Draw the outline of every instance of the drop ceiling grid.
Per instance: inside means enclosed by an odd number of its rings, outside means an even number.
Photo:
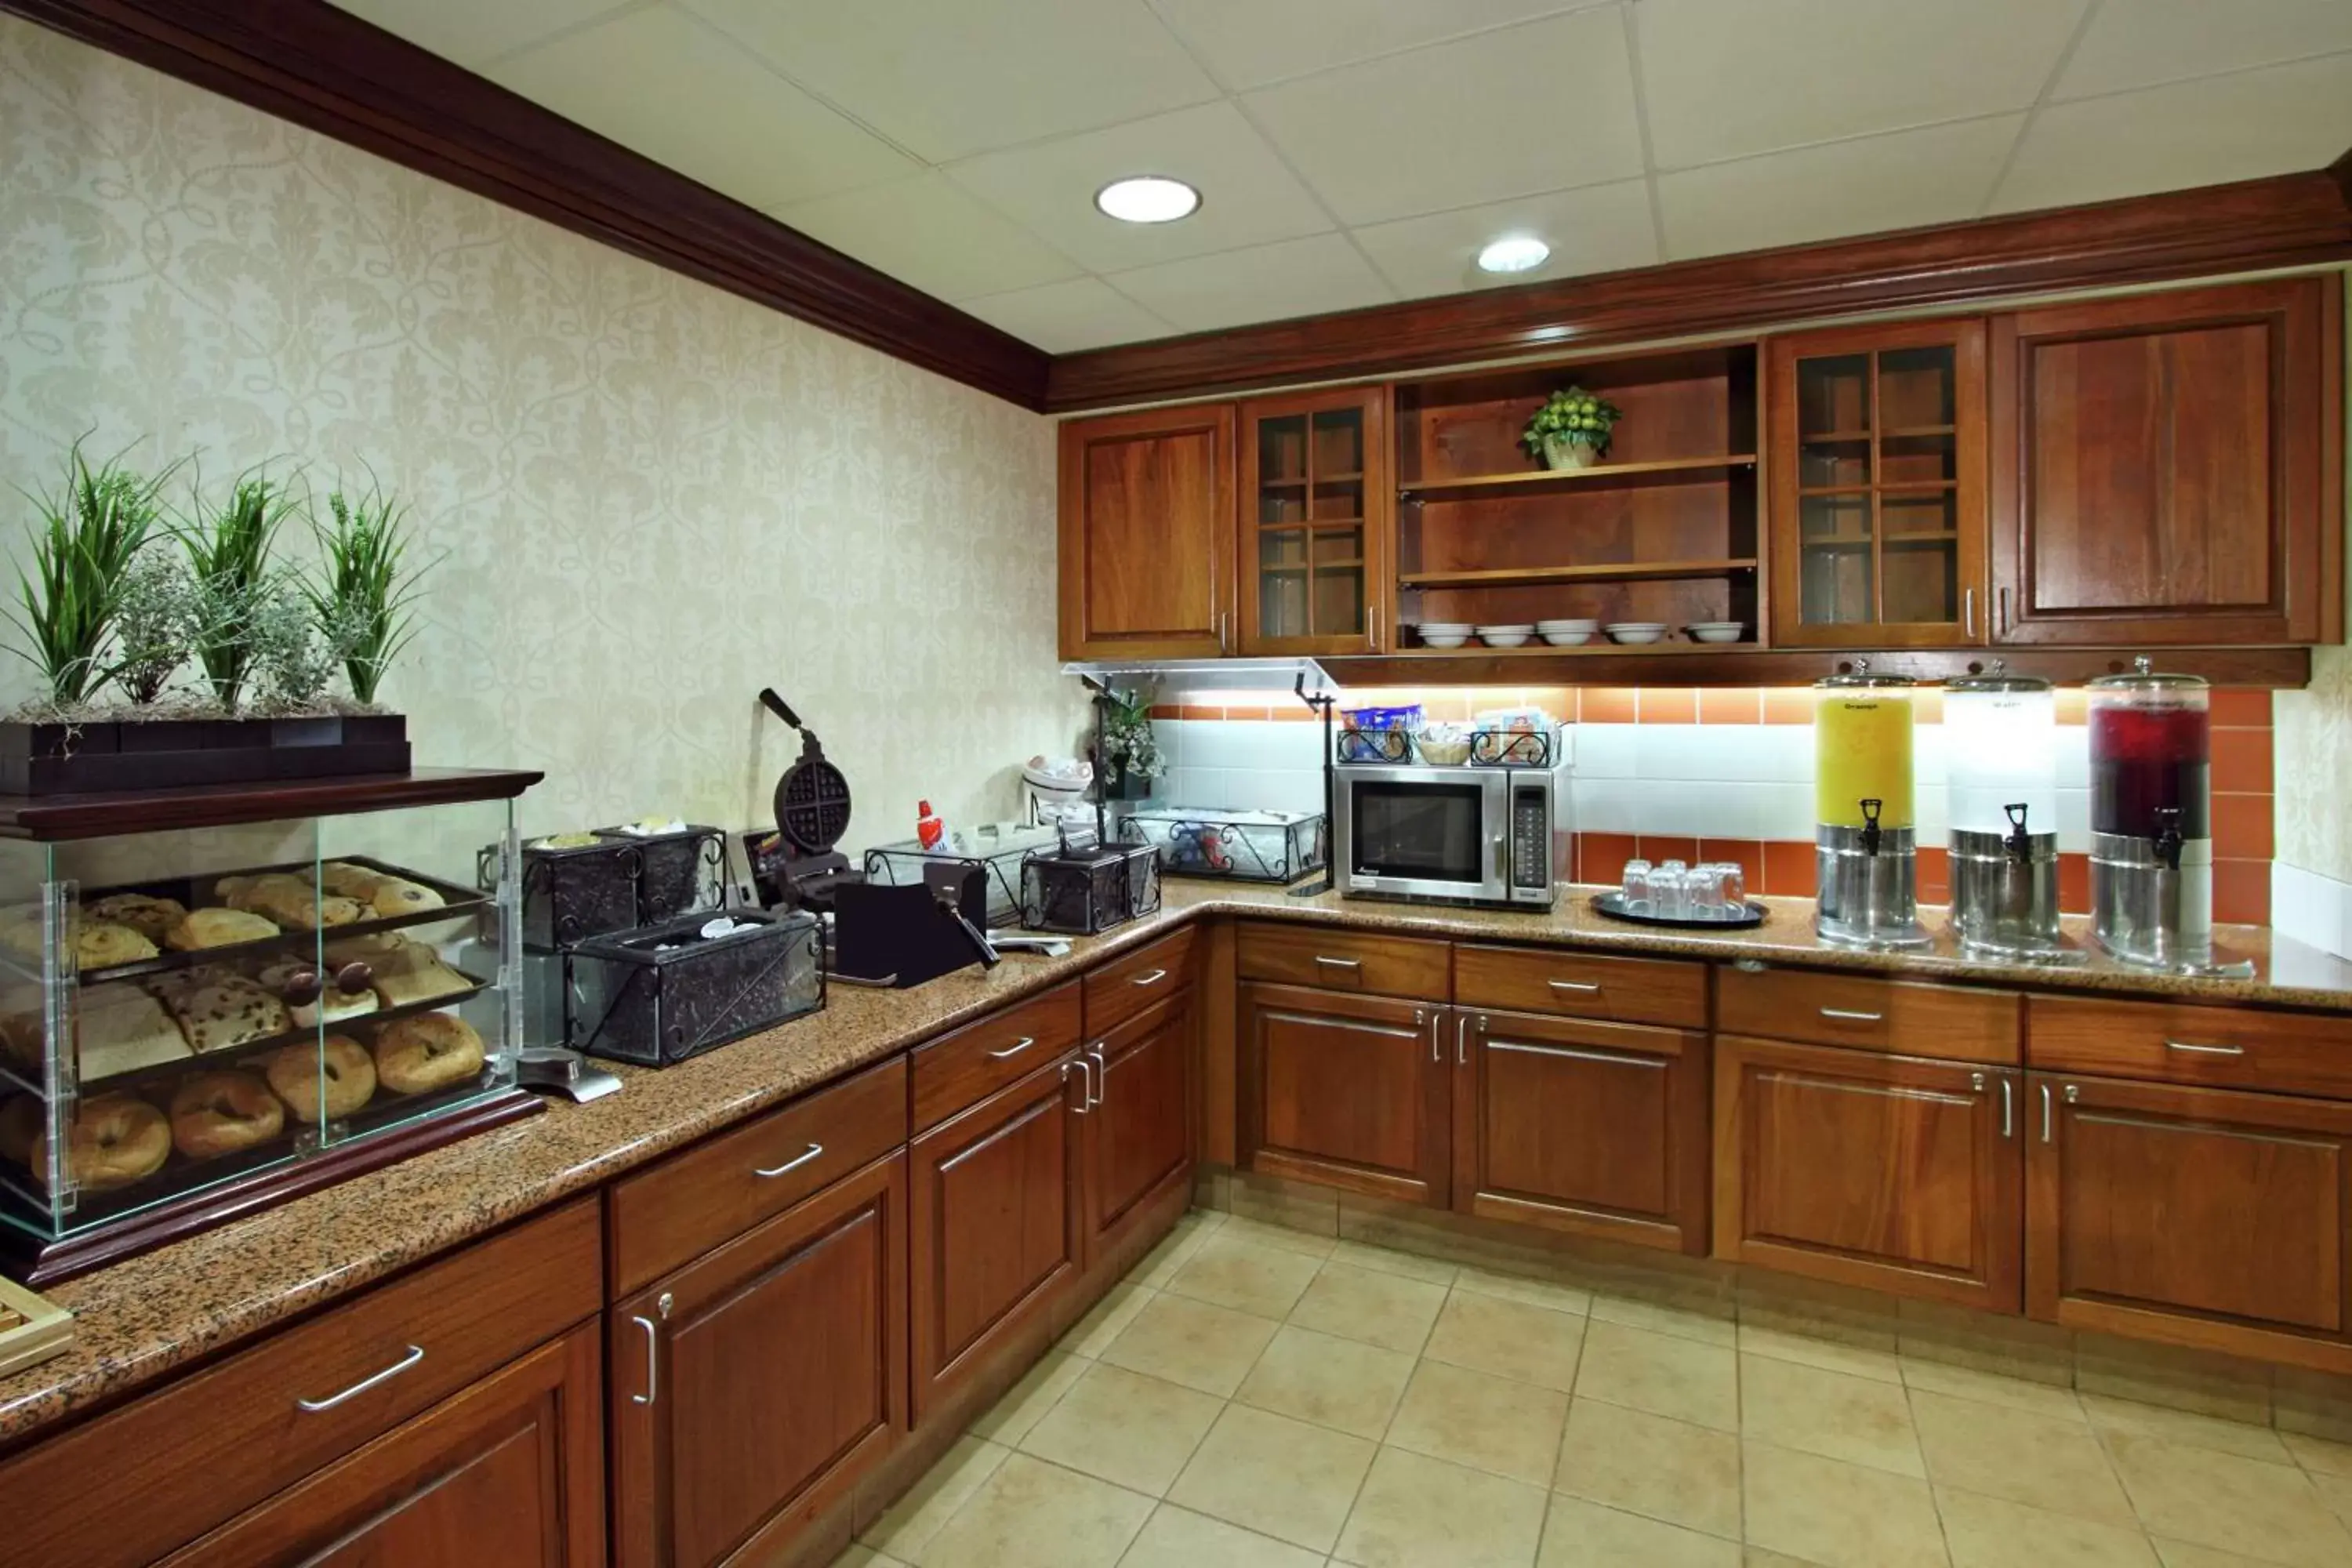
[[[1055,353],[1333,310],[2317,167],[2352,142],[2352,2],[2334,0],[338,0],[347,8]],[[1174,174],[1203,190],[1201,212],[1164,229],[1123,226],[1092,211],[1092,193],[1111,176]],[[1515,229],[1541,234],[1555,252],[1542,268],[1497,280],[1475,270],[1483,241]]]

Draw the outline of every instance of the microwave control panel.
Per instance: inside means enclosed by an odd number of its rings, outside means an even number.
[[[1510,825],[1511,884],[1514,888],[1542,889],[1549,886],[1550,813],[1546,790],[1518,785],[1513,789]]]

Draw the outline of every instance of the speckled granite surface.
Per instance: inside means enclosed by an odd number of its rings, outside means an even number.
[[[1289,896],[1281,889],[1171,881],[1160,913],[1075,948],[1065,959],[1010,958],[994,972],[968,971],[904,993],[835,987],[825,1011],[662,1071],[619,1067],[625,1091],[583,1107],[558,1101],[547,1113],[438,1150],[178,1244],[54,1287],[47,1294],[78,1315],[77,1342],[65,1357],[0,1380],[0,1442],[14,1446],[41,1427],[515,1218],[591,1187],[832,1079],[1050,984],[1208,911],[1328,921],[1431,937],[1517,942],[1713,959],[1742,959],[2030,986],[2352,1011],[2352,964],[2247,928],[2223,928],[2224,955],[2255,962],[2253,981],[2193,981],[2144,974],[2099,957],[2074,970],[1991,966],[1954,958],[1946,940],[1928,954],[1886,955],[1827,949],[1813,937],[1810,901],[1778,899],[1761,928],[1708,936],[1624,925],[1591,911],[1586,890],[1565,896],[1552,913],[1514,913]]]

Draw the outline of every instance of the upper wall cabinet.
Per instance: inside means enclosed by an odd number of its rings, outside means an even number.
[[[1210,658],[1233,651],[1234,409],[1221,403],[1068,423],[1061,426],[1059,473],[1059,646],[1065,659]]]
[[[2095,645],[2315,643],[2341,635],[2341,285],[2332,275],[2199,289],[2021,312],[1994,320],[1991,341],[1993,637],[2010,643]]]
[[[1776,646],[1825,647],[1953,647],[1981,642],[1985,632],[1985,332],[1981,321],[1883,324],[1774,339],[1769,352],[1772,640]]]
[[[1250,655],[1347,655],[1377,651],[1391,523],[1386,388],[1374,387],[1245,402],[1240,408],[1243,499],[1239,542],[1240,652]]]

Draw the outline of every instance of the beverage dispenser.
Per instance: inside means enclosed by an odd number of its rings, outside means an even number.
[[[1916,876],[1913,683],[1906,678],[1871,675],[1860,660],[1853,674],[1831,677],[1816,683],[1818,931],[1829,941],[1876,948],[1925,946],[1930,939],[1916,920]]]
[[[2095,934],[2101,946],[2126,962],[2180,973],[2236,973],[2245,965],[2215,966],[2211,943],[2210,741],[2208,685],[2199,677],[2152,672],[2143,657],[2133,674],[2105,677],[2088,683],[2093,839],[2091,874]]]
[[[2054,692],[2046,680],[2006,674],[1998,659],[1987,674],[1948,681],[1944,705],[1949,811],[1952,920],[1965,952],[2014,961],[2072,962],[2085,955],[2063,942],[2060,925],[2059,853],[2056,814]]]

